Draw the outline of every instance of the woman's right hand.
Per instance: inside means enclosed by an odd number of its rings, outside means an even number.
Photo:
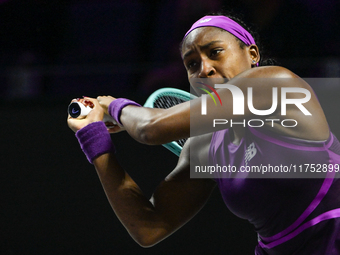
[[[67,122],[69,127],[75,132],[76,132],[82,128],[93,122],[102,121],[104,115],[104,111],[96,99],[85,97],[87,98],[81,99],[75,99],[70,102],[78,102],[82,103],[86,106],[88,106],[92,108],[92,109],[86,117],[79,119],[81,118],[72,118],[69,114],[68,117]]]

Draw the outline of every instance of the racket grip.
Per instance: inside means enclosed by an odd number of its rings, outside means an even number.
[[[92,109],[92,108],[83,104],[79,102],[72,102],[68,107],[68,112],[71,117],[74,118],[84,117],[88,115],[88,114]]]
[[[112,116],[108,115],[109,114],[104,114],[103,120],[104,124],[106,122],[110,122],[114,124],[115,125],[117,125],[117,123]]]
[[[73,118],[81,118],[87,116],[92,110],[92,108],[83,104],[79,102],[72,102],[68,107],[68,114]],[[117,125],[116,120],[115,122],[114,118],[107,114],[104,114],[103,120],[104,124],[106,122],[110,122],[114,124],[115,125]]]

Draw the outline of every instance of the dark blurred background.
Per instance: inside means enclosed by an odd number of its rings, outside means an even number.
[[[72,98],[87,96],[110,95],[130,98],[142,104],[150,93],[161,87],[174,87],[190,90],[179,52],[179,44],[184,34],[197,19],[210,12],[224,9],[242,13],[247,22],[258,28],[266,56],[275,58],[283,66],[292,70],[302,77],[315,78],[313,84],[334,133],[340,137],[340,124],[338,118],[340,84],[336,81],[340,74],[340,49],[339,0],[227,0],[139,1],[135,0],[119,1],[98,0],[94,1],[70,1],[42,0],[30,1],[0,0],[0,114],[1,119],[0,140],[1,144],[0,199],[0,254],[182,254],[253,254],[256,238],[255,231],[248,223],[233,216],[224,205],[217,189],[205,208],[190,222],[171,237],[152,248],[144,249],[135,244],[121,225],[110,208],[92,165],[88,163],[81,151],[72,131],[68,129],[66,122],[66,108]],[[175,166],[177,158],[161,146],[146,146],[137,143],[126,134],[122,133],[112,136],[118,150],[117,155],[122,164],[141,186],[147,196],[151,195],[155,187]]]

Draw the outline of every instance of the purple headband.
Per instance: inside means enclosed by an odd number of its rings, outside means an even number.
[[[205,16],[194,23],[187,33],[185,34],[184,38],[192,31],[198,27],[202,27],[211,26],[220,28],[232,34],[243,42],[248,46],[252,44],[256,44],[254,39],[248,31],[243,28],[243,27],[233,20],[225,16]]]
[[[201,27],[205,27],[209,26],[216,27],[220,28],[230,33],[239,39],[243,42],[248,46],[254,44],[256,44],[254,39],[250,33],[235,21],[225,16],[205,16],[196,22],[195,22],[185,35],[183,39],[184,40],[190,32],[197,28]]]

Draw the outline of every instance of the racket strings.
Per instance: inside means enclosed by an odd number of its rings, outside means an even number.
[[[176,105],[184,102],[187,101],[174,95],[162,95],[156,99],[154,103],[154,107],[156,108],[160,108],[165,109],[172,107]],[[181,139],[176,141],[179,145],[183,147],[183,146],[187,140],[188,139]]]
[[[161,108],[166,109],[174,106],[181,103],[185,102],[186,101],[182,99],[174,96],[161,96],[155,100],[154,105],[157,108]]]

